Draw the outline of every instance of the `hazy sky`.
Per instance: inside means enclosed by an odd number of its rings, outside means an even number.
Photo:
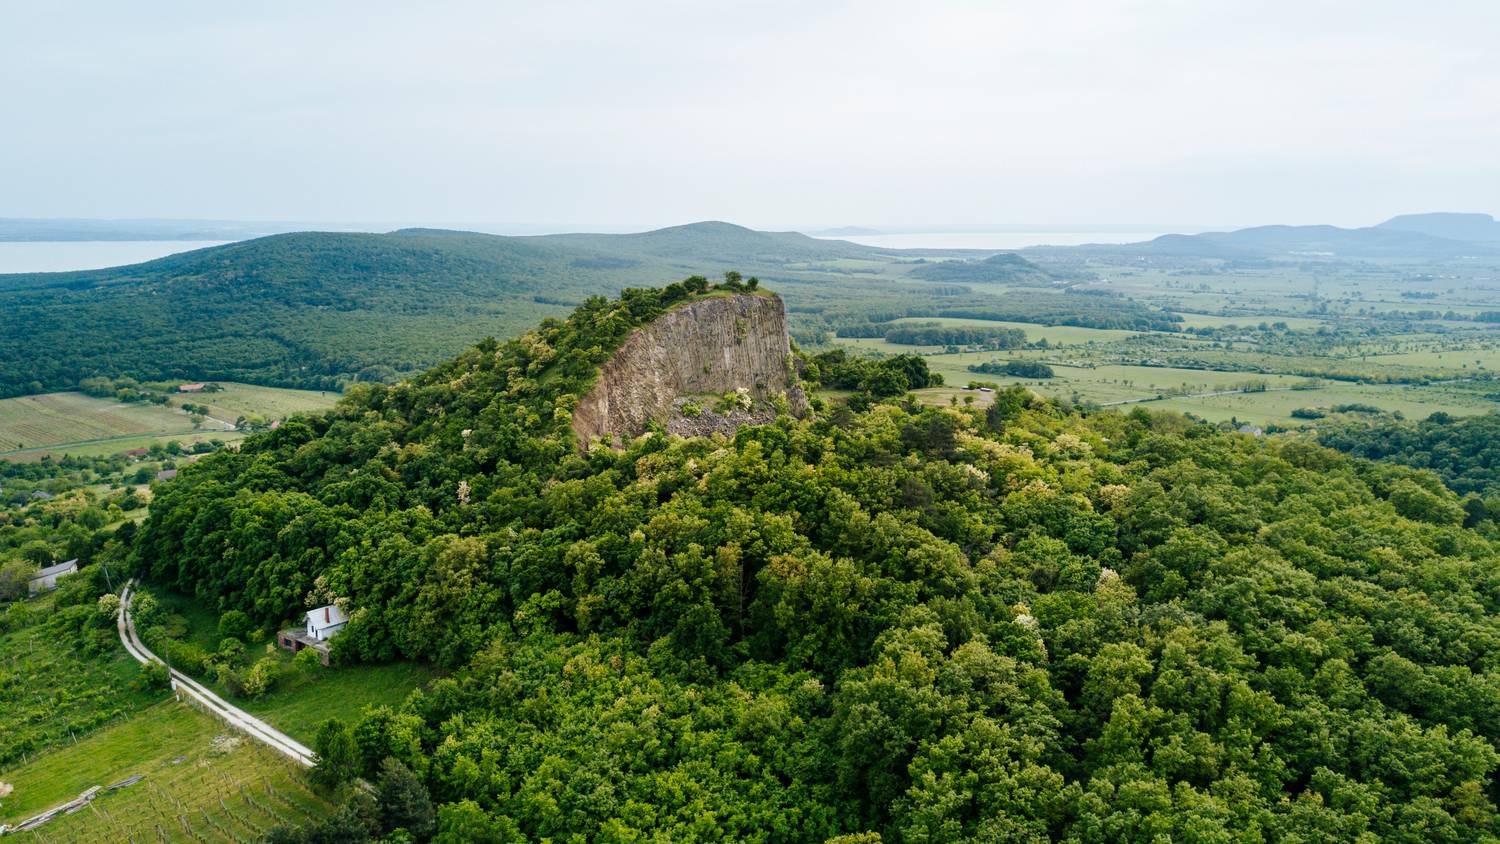
[[[0,23],[0,216],[455,221],[666,224],[713,218],[754,225],[1113,222],[1235,224],[1274,222],[1372,223],[1395,213],[1428,210],[1500,211],[1500,2],[1436,2],[1100,2],[598,3],[576,2],[123,2],[4,3]]]

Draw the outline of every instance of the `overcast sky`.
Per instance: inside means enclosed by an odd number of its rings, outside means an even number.
[[[1437,2],[1068,2],[558,2],[116,2],[4,3],[0,17],[0,216],[604,223],[650,226],[718,218],[756,226],[955,223],[1368,224],[1397,213],[1430,210],[1500,211],[1500,2]]]

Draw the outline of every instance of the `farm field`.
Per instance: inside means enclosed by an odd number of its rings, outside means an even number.
[[[1327,324],[1326,320],[1303,317],[1282,317],[1262,318],[1251,316],[1227,316],[1193,313],[1180,313],[1185,328],[1220,328],[1233,325],[1238,326],[1257,325],[1261,322],[1280,322],[1295,330],[1315,329]]]
[[[58,629],[52,624],[63,611],[57,604],[61,591],[11,604],[7,612],[8,633],[0,634],[0,731],[0,768],[12,765],[79,738],[164,698],[167,692],[138,690],[135,683],[140,674],[139,665],[120,648],[113,626],[107,622],[93,626],[84,634]],[[90,614],[95,608],[92,603],[66,612]]]
[[[109,399],[91,397],[77,391],[11,398],[0,400],[0,453],[73,443],[86,443],[144,435],[192,434],[195,429],[187,414],[177,408],[165,407],[144,402],[125,404]]]
[[[1306,424],[1289,416],[1292,410],[1305,407],[1329,407],[1345,404],[1365,404],[1418,419],[1440,410],[1455,416],[1476,415],[1500,409],[1500,405],[1473,396],[1405,385],[1369,385],[1326,383],[1320,389],[1240,394],[1236,395],[1189,398],[1171,398],[1147,404],[1150,409],[1166,409],[1189,412],[1214,422],[1234,419],[1259,425],[1274,424]]]
[[[837,338],[831,342],[848,350],[878,355],[918,354],[954,388],[977,379],[1004,385],[1023,383],[1040,393],[1107,405],[1150,398],[1152,407],[1193,413],[1211,421],[1239,420],[1288,427],[1305,427],[1309,421],[1289,416],[1300,407],[1364,404],[1419,420],[1436,411],[1466,415],[1491,411],[1500,390],[1488,380],[1500,370],[1500,332],[1495,325],[1463,318],[1490,307],[1488,288],[1470,286],[1485,279],[1444,275],[1417,262],[1312,263],[1270,262],[1254,265],[1210,260],[1115,258],[1066,258],[1066,270],[1075,277],[1094,275],[1093,286],[1180,314],[1184,328],[1201,334],[1107,330],[976,319],[905,317],[894,323],[926,322],[955,327],[997,326],[1022,330],[1031,344],[1045,340],[1048,348],[950,354],[941,346],[902,346],[876,338]],[[1008,360],[1037,360],[1054,367],[1055,378],[1035,381],[969,372],[969,365]],[[1195,395],[1245,387],[1262,381],[1269,392],[1233,395]],[[949,394],[926,393],[923,401],[948,401]],[[1290,391],[1319,377],[1315,389]],[[1045,249],[1034,255],[1045,262]]]
[[[297,413],[322,411],[330,408],[341,397],[338,392],[290,389],[229,382],[218,382],[224,391],[173,396],[173,400],[179,403],[183,401],[209,406],[213,417],[233,422],[238,416],[252,413],[272,418],[281,418]]]
[[[103,794],[74,814],[58,816],[35,830],[16,835],[17,842],[74,842],[177,841],[235,842],[256,840],[273,825],[298,822],[326,813],[332,807],[310,788],[301,769],[186,704],[167,700],[76,743],[0,774],[15,789],[0,814],[10,824],[73,798],[92,786],[105,786],[140,775],[141,781]]]
[[[175,440],[187,444],[214,439],[232,442],[243,435],[211,420],[196,430],[188,414],[176,406],[163,406],[144,402],[124,403],[73,392],[0,399],[0,459],[36,460],[47,454],[98,456]],[[212,418],[231,424],[241,415],[257,414],[274,419],[300,412],[315,411],[331,407],[339,397],[337,393],[299,390],[226,383],[224,392],[172,396],[174,405],[184,402],[208,405]]]
[[[1134,336],[1139,332],[1117,329],[1104,329],[1062,325],[1052,326],[1029,323],[962,318],[926,318],[914,317],[894,320],[891,324],[915,323],[937,324],[944,326],[976,326],[1012,328],[1024,331],[1029,343],[1045,340],[1052,345],[1075,345],[1093,342],[1107,342],[1121,340]],[[846,339],[838,341],[842,343],[877,343],[889,348],[910,350],[917,347],[889,344],[880,339]]]

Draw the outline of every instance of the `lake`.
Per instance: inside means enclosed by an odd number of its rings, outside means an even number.
[[[1108,244],[1129,243],[1149,240],[1166,233],[1162,231],[1088,231],[1051,231],[1045,232],[1029,231],[1025,232],[980,232],[970,233],[956,232],[861,235],[834,238],[879,248],[898,249],[918,249],[922,248],[945,249],[1010,250],[1039,245],[1071,246],[1092,243]]]
[[[48,241],[44,242],[0,242],[0,274],[13,273],[54,272],[93,269],[139,263],[172,254],[219,245],[229,241]]]

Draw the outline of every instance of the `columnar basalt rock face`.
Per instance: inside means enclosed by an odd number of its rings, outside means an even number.
[[[669,432],[690,436],[717,432],[731,433],[744,424],[760,424],[774,420],[776,399],[784,397],[792,414],[802,416],[809,407],[793,371],[783,303],[777,296],[762,293],[709,297],[676,307],[634,332],[602,368],[593,389],[575,406],[571,425],[583,445],[598,438],[631,437],[641,434],[651,420],[663,424]],[[738,401],[724,399],[727,394],[737,397]]]

